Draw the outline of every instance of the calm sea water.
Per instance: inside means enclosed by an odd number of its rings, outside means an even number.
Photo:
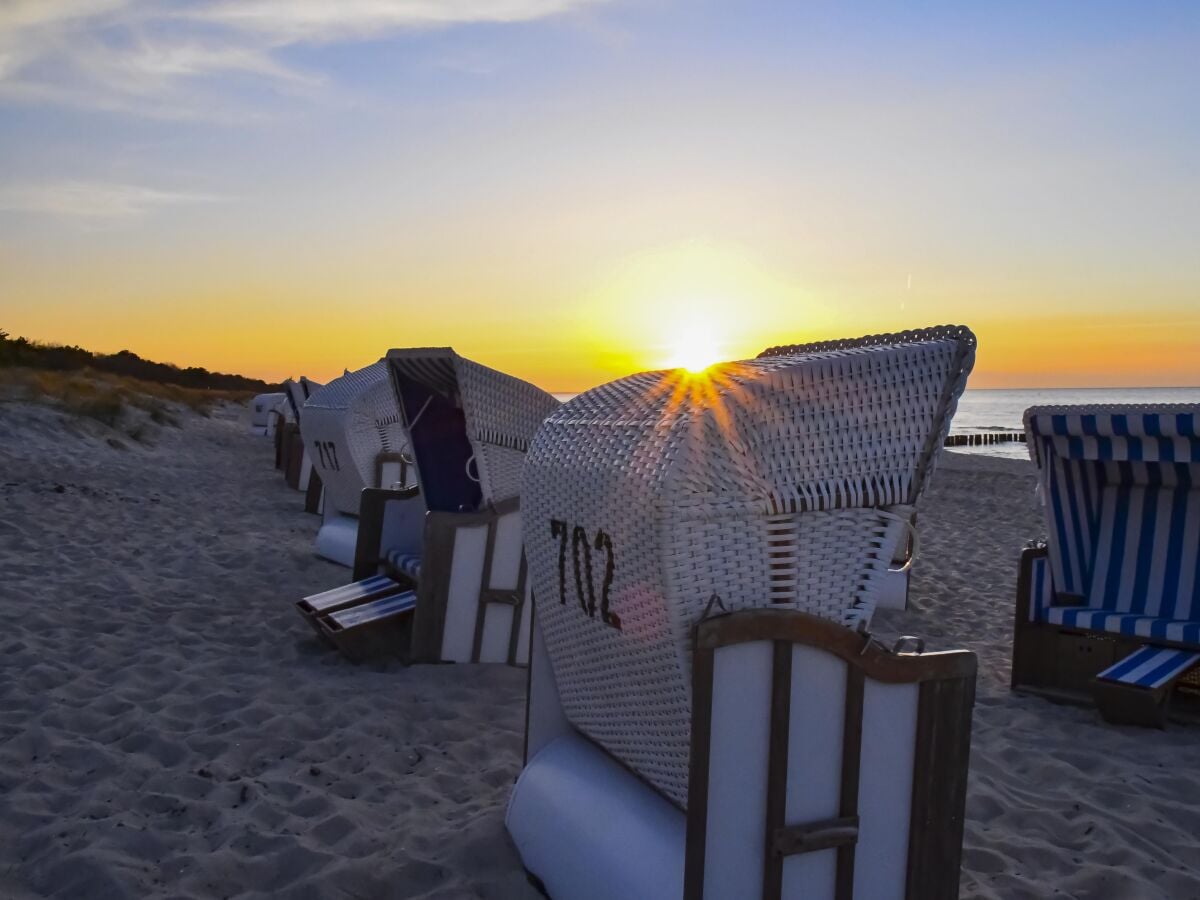
[[[990,431],[1023,431],[1023,413],[1028,407],[1042,405],[1106,404],[1126,403],[1133,404],[1200,403],[1200,388],[1095,388],[1091,389],[1020,389],[966,390],[961,398],[950,433],[976,433]],[[956,448],[955,452],[972,452],[996,456],[1028,458],[1024,444],[1014,443],[967,449]]]
[[[951,429],[952,433],[977,433],[991,431],[1021,431],[1023,427],[1023,412],[1029,406],[1107,403],[1153,404],[1158,403],[1200,403],[1200,388],[1095,388],[1091,389],[1021,389],[967,390],[961,398]],[[1018,442],[977,448],[957,448],[953,451],[1016,458],[1027,458],[1026,447]],[[562,393],[554,395],[565,402],[576,394]]]

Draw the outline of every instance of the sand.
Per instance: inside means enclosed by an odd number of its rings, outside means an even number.
[[[148,446],[87,423],[27,403],[0,403],[0,897],[534,898],[503,829],[503,811],[522,749],[524,672],[497,666],[352,665],[318,644],[291,606],[300,596],[345,582],[347,571],[313,557],[316,522],[272,468],[270,442],[247,432],[241,411],[226,407],[209,419],[182,413],[183,428],[154,429]],[[964,898],[1200,898],[1200,771],[1196,729],[1175,727],[1164,733],[1107,726],[1093,711],[1012,694],[1007,688],[1017,553],[1025,541],[1042,533],[1029,463],[947,453],[921,514],[922,557],[913,571],[912,610],[876,616],[876,632],[922,634],[932,647],[967,646],[981,657],[961,884]]]
[[[503,809],[521,758],[525,672],[498,666],[351,665],[317,643],[292,606],[299,596],[346,582],[348,571],[313,557],[316,521],[273,468],[270,441],[247,433],[237,410],[226,409],[210,420],[187,414],[183,428],[157,431],[157,446],[110,447],[107,430],[91,422],[69,435],[55,412],[25,405],[0,404],[0,804],[0,896],[113,897],[534,897],[503,831]]]

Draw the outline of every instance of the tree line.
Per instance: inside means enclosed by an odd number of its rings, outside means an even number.
[[[147,381],[201,389],[262,392],[279,388],[262,380],[231,374],[210,371],[202,367],[181,368],[175,365],[147,360],[128,350],[122,350],[113,354],[94,353],[80,347],[44,343],[21,337],[13,338],[0,328],[0,368],[17,367],[59,371],[73,371],[89,368],[103,372]]]

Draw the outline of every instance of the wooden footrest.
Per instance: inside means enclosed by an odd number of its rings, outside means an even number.
[[[328,641],[327,631],[320,626],[318,620],[320,616],[400,593],[404,590],[400,584],[385,575],[379,575],[313,595],[309,596],[297,602],[297,609],[319,636]]]
[[[1151,646],[1143,647],[1101,672],[1092,682],[1093,695],[1097,706],[1105,720],[1117,724],[1128,724],[1165,728],[1170,695],[1176,681],[1200,661],[1200,652],[1182,649]]]
[[[406,591],[318,616],[317,622],[327,639],[334,643],[344,655],[353,660],[360,660],[382,655],[394,655],[406,652],[410,645],[412,621],[417,599],[415,591]]]

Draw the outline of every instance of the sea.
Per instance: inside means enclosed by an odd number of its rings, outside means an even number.
[[[951,434],[970,434],[992,432],[1019,432],[1023,430],[1023,412],[1031,406],[1093,404],[1174,404],[1185,403],[1200,404],[1200,387],[1154,387],[1150,388],[1021,389],[967,389],[961,398],[951,428]],[[1024,443],[1014,442],[966,448],[955,448],[950,451],[1008,458],[1029,458]],[[564,402],[576,395],[568,393],[554,394]]]
[[[1140,405],[1189,403],[1200,404],[1200,388],[1173,387],[1151,388],[1026,389],[967,389],[961,398],[951,426],[951,434],[967,434],[994,431],[1023,431],[1023,413],[1030,406],[1096,404],[1136,404]],[[966,452],[993,456],[1029,458],[1024,443],[1007,443],[968,448],[954,448],[954,452]]]

